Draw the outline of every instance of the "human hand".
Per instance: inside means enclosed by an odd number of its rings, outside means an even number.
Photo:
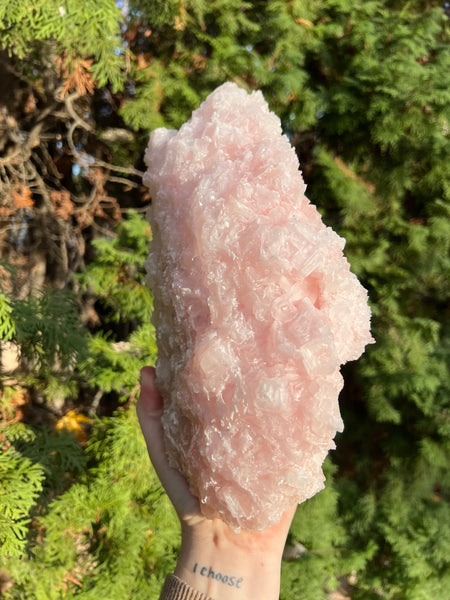
[[[152,464],[178,514],[182,529],[182,545],[175,573],[182,580],[197,590],[217,600],[275,600],[279,598],[280,568],[282,555],[286,538],[296,507],[292,507],[284,513],[279,523],[263,531],[257,532],[245,531],[235,532],[219,519],[208,519],[201,514],[199,502],[192,494],[186,481],[180,473],[169,465],[164,446],[164,437],[162,423],[163,401],[155,386],[155,370],[149,366],[141,370],[141,392],[137,407],[137,412]]]

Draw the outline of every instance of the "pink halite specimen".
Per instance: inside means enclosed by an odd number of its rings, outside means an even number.
[[[339,364],[358,358],[371,340],[367,293],[350,270],[342,251],[346,242],[323,224],[318,211],[308,202],[296,155],[282,131],[279,119],[270,111],[260,92],[250,94],[228,82],[214,91],[179,131],[158,129],[152,133],[146,155],[148,170],[143,178],[153,196],[149,217],[154,232],[147,263],[148,281],[154,296],[158,346],[157,381],[165,400],[164,421],[166,448],[171,463],[185,475],[207,518],[219,516],[233,528],[261,530],[277,522],[287,507],[307,499],[323,488],[324,478],[321,467],[329,449],[334,447],[333,437],[343,426],[337,401],[342,385]]]

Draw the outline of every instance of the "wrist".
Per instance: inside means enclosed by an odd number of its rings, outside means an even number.
[[[176,576],[198,591],[217,600],[253,600],[257,598],[261,600],[277,600],[279,596],[281,558],[285,539],[280,541],[278,534],[271,536],[270,530],[263,532],[233,532],[218,519],[212,520],[204,519],[193,526],[183,524],[182,547],[175,572]]]

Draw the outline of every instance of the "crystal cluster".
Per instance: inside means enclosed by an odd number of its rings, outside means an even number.
[[[164,424],[166,448],[171,464],[184,474],[206,517],[220,517],[235,529],[261,530],[277,522],[285,509],[314,495],[323,487],[322,463],[329,449],[334,447],[333,436],[343,428],[337,398],[343,384],[339,365],[359,357],[371,339],[367,293],[350,270],[342,251],[346,242],[323,223],[315,207],[308,201],[296,154],[260,92],[249,93],[228,82],[214,91],[178,131],[158,129],[152,133],[146,155],[147,171],[144,178],[153,198],[149,214],[153,235],[147,264],[148,282],[153,291],[158,344],[157,381],[164,398]]]

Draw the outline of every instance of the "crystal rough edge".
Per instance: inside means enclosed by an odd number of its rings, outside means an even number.
[[[229,82],[212,92],[179,131],[156,129],[151,136],[145,158],[148,169],[143,179],[153,197],[148,216],[154,234],[147,263],[148,283],[154,294],[154,318],[158,343],[157,382],[164,399],[164,424],[166,449],[171,464],[184,474],[194,495],[199,498],[202,513],[210,518],[219,516],[234,529],[262,530],[278,522],[284,509],[316,494],[323,486],[322,464],[337,432],[343,429],[337,400],[342,384],[340,365],[361,355],[366,344],[372,342],[366,290],[358,282],[342,252],[345,241],[324,225],[318,212],[307,198],[296,154],[259,90],[250,94]]]

